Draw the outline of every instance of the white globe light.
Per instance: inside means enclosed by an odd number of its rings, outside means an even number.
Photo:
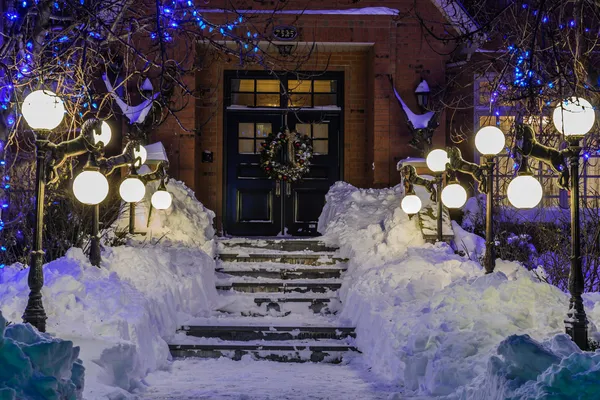
[[[134,148],[134,156],[136,160],[139,157],[141,159],[141,163],[139,164],[144,164],[147,158],[147,150],[141,145],[139,145],[139,152],[138,150]]]
[[[38,90],[32,92],[26,96],[22,104],[21,109],[23,116],[28,124],[32,129],[47,130],[51,130],[57,127],[63,119],[65,111],[63,101],[53,92],[46,90]]]
[[[84,204],[93,205],[101,203],[107,196],[109,189],[109,185],[105,176],[98,171],[88,170],[84,170],[73,180],[73,192],[78,201]]]
[[[442,191],[441,196],[442,202],[446,207],[451,208],[458,208],[462,207],[465,203],[467,199],[467,192],[460,184],[454,183],[446,186]]]
[[[505,145],[505,136],[503,132],[498,128],[494,126],[485,126],[478,131],[475,137],[475,145],[477,149],[481,154],[486,155],[497,155],[504,149]]]
[[[122,182],[120,186],[119,191],[121,197],[125,202],[134,203],[138,202],[144,197],[145,193],[145,185],[141,180],[136,177],[128,177]]]
[[[172,195],[168,191],[164,190],[158,190],[152,195],[151,202],[152,206],[156,209],[161,210],[167,209],[171,206],[172,202]]]
[[[553,121],[555,128],[566,136],[583,136],[591,130],[595,121],[595,111],[591,104],[585,99],[575,97],[571,97],[558,104],[553,113]]]
[[[419,197],[415,195],[408,195],[403,198],[401,204],[401,208],[406,214],[411,215],[418,213],[421,209],[422,203]]]
[[[441,149],[435,149],[429,153],[426,159],[426,163],[429,169],[433,172],[442,172],[446,170],[446,165],[449,161],[449,159],[446,151]]]
[[[509,185],[507,191],[507,196],[511,204],[516,208],[525,209],[533,208],[539,204],[543,195],[543,190],[539,181],[530,175],[521,175],[512,180]]]
[[[105,121],[103,121],[101,125],[100,132],[99,134],[96,134],[97,131],[94,132],[94,138],[95,144],[102,142],[104,146],[107,146],[110,141],[112,137],[112,132],[109,124]]]

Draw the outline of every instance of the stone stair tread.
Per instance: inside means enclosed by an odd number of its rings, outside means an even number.
[[[336,339],[303,339],[281,340],[251,340],[247,341],[237,340],[224,340],[219,338],[209,337],[199,337],[182,334],[178,334],[169,341],[169,345],[174,345],[184,346],[188,345],[221,346],[235,346],[247,348],[248,347],[254,348],[268,346],[272,347],[275,346],[283,347],[281,346],[295,347],[300,346],[304,347],[313,346],[326,346],[330,347],[339,346],[351,346],[352,338]]]
[[[184,325],[180,327],[180,332],[188,332],[197,329],[221,331],[256,331],[275,332],[306,331],[316,332],[319,331],[329,331],[354,332],[355,328],[353,327],[331,326],[315,326],[283,325],[266,325],[245,325],[241,326],[233,325]]]
[[[313,238],[273,239],[275,238],[227,238],[218,240],[217,243],[220,251],[225,251],[229,248],[239,247],[269,249],[284,251],[295,251],[299,249],[305,250],[322,251],[334,251],[338,249],[329,246],[320,240]]]
[[[315,341],[315,344],[301,343],[303,344],[249,344],[246,342],[233,342],[233,344],[169,344],[169,350],[242,350],[275,351],[300,351],[304,350],[313,351],[354,351],[358,352],[357,348],[351,345],[345,344],[319,344],[320,341]]]
[[[292,264],[272,262],[273,261],[259,262],[222,262],[222,260],[216,270],[219,272],[224,272],[231,271],[240,272],[261,270],[270,271],[279,271],[283,270],[300,271],[307,270],[311,271],[338,270],[344,271],[348,268],[345,263],[340,263],[332,265],[327,265],[323,266],[315,265]]]
[[[219,256],[226,256],[226,258],[234,256],[238,259],[252,258],[255,257],[275,259],[298,258],[316,259],[323,258],[337,259],[342,260],[342,258],[337,256],[336,253],[330,252],[314,252],[310,251],[304,252],[290,252],[268,251],[256,251],[256,249],[238,249],[243,251],[221,252],[220,251]]]
[[[279,278],[251,277],[238,276],[226,277],[221,274],[216,281],[216,287],[227,286],[238,284],[252,284],[259,285],[264,284],[285,286],[290,286],[292,287],[309,285],[307,286],[326,285],[341,285],[341,279],[337,278],[325,278],[303,279],[291,279],[283,280]]]
[[[236,315],[225,313],[220,313],[216,315],[208,317],[195,317],[185,322],[183,326],[213,326],[217,325],[221,326],[225,329],[229,329],[232,327],[246,326],[250,329],[256,329],[256,327],[265,327],[273,328],[293,326],[303,328],[317,327],[334,328],[343,323],[337,318],[316,314],[307,314],[299,316],[294,314],[284,317],[276,317],[266,316],[261,318]]]

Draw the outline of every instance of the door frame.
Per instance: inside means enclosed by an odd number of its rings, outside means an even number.
[[[221,204],[222,210],[222,234],[227,235],[228,210],[227,206],[228,200],[227,179],[229,171],[229,156],[227,151],[229,143],[228,132],[228,117],[232,115],[247,115],[259,112],[271,115],[280,115],[282,120],[285,112],[291,110],[286,107],[251,107],[232,110],[228,109],[231,104],[231,80],[236,78],[259,79],[266,79],[276,77],[286,82],[290,79],[298,79],[302,77],[309,79],[334,79],[338,81],[337,99],[339,110],[321,109],[317,107],[308,107],[300,109],[300,111],[324,112],[336,112],[339,116],[338,164],[339,179],[344,181],[345,159],[344,154],[345,134],[344,130],[345,114],[345,71],[318,72],[304,71],[293,73],[279,72],[274,74],[267,71],[254,70],[224,70],[223,97],[223,120],[222,139],[223,169],[222,200]],[[283,104],[284,97],[282,92],[280,104]]]

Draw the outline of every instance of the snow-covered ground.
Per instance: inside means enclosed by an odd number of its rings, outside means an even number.
[[[169,371],[160,371],[147,376],[146,381],[150,386],[143,399],[180,400],[206,399],[215,400],[289,400],[343,399],[352,400],[381,400],[393,398],[399,389],[379,381],[377,376],[367,371],[362,365],[351,363],[347,365],[335,365],[324,363],[282,363],[267,361],[255,361],[248,358],[239,361],[233,361],[228,359],[206,360],[197,360],[191,359],[175,361]]]

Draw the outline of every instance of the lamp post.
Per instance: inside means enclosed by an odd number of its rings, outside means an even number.
[[[135,234],[135,223],[136,203],[144,197],[145,193],[145,185],[138,180],[136,168],[144,164],[147,158],[147,151],[139,142],[134,149],[134,160],[131,165],[130,176],[122,182],[119,190],[121,197],[124,201],[129,203],[129,234]]]
[[[28,276],[28,284],[30,291],[27,305],[22,318],[25,323],[29,323],[37,328],[41,332],[45,332],[46,321],[47,317],[44,310],[41,291],[44,281],[42,265],[43,267],[44,252],[42,247],[43,231],[44,202],[47,173],[46,168],[47,142],[45,133],[57,127],[62,121],[65,112],[64,103],[54,92],[38,90],[31,93],[26,97],[22,105],[22,114],[28,124],[36,134],[36,196],[35,207],[36,223],[34,227],[34,244],[30,259],[30,268]]]
[[[427,81],[423,79],[417,87],[415,91],[415,94],[417,98],[417,102],[420,108],[423,110],[427,109],[429,99],[430,91]]]
[[[559,103],[553,113],[553,122],[556,129],[564,135],[569,147],[561,151],[539,144],[535,139],[533,130],[527,125],[517,126],[517,134],[521,136],[523,142],[521,146],[514,149],[524,156],[528,156],[548,164],[556,172],[560,174],[558,185],[565,189],[570,187],[571,195],[571,262],[568,287],[570,295],[570,303],[566,318],[564,322],[566,332],[579,347],[584,350],[588,348],[587,327],[588,323],[583,303],[582,296],[584,289],[584,281],[581,258],[579,191],[579,173],[580,141],[593,127],[595,120],[595,112],[592,106],[586,99],[572,97]],[[508,200],[517,207],[522,203],[515,195],[511,195]]]
[[[495,162],[494,158],[504,149],[505,143],[505,138],[504,134],[499,128],[492,126],[487,126],[480,129],[475,136],[475,145],[477,149],[484,157],[485,164],[484,169],[487,174],[486,181],[486,251],[484,261],[486,274],[492,273],[495,267],[495,246],[493,234],[493,223],[492,219],[493,209],[493,197],[494,195],[493,186]]]
[[[443,241],[443,208],[441,196],[443,181],[443,175],[446,169],[446,166],[449,161],[447,151],[440,149],[435,149],[429,153],[426,159],[426,163],[429,169],[433,172],[436,177],[437,191],[436,189],[437,196],[436,200],[437,204],[437,241],[439,242]]]

